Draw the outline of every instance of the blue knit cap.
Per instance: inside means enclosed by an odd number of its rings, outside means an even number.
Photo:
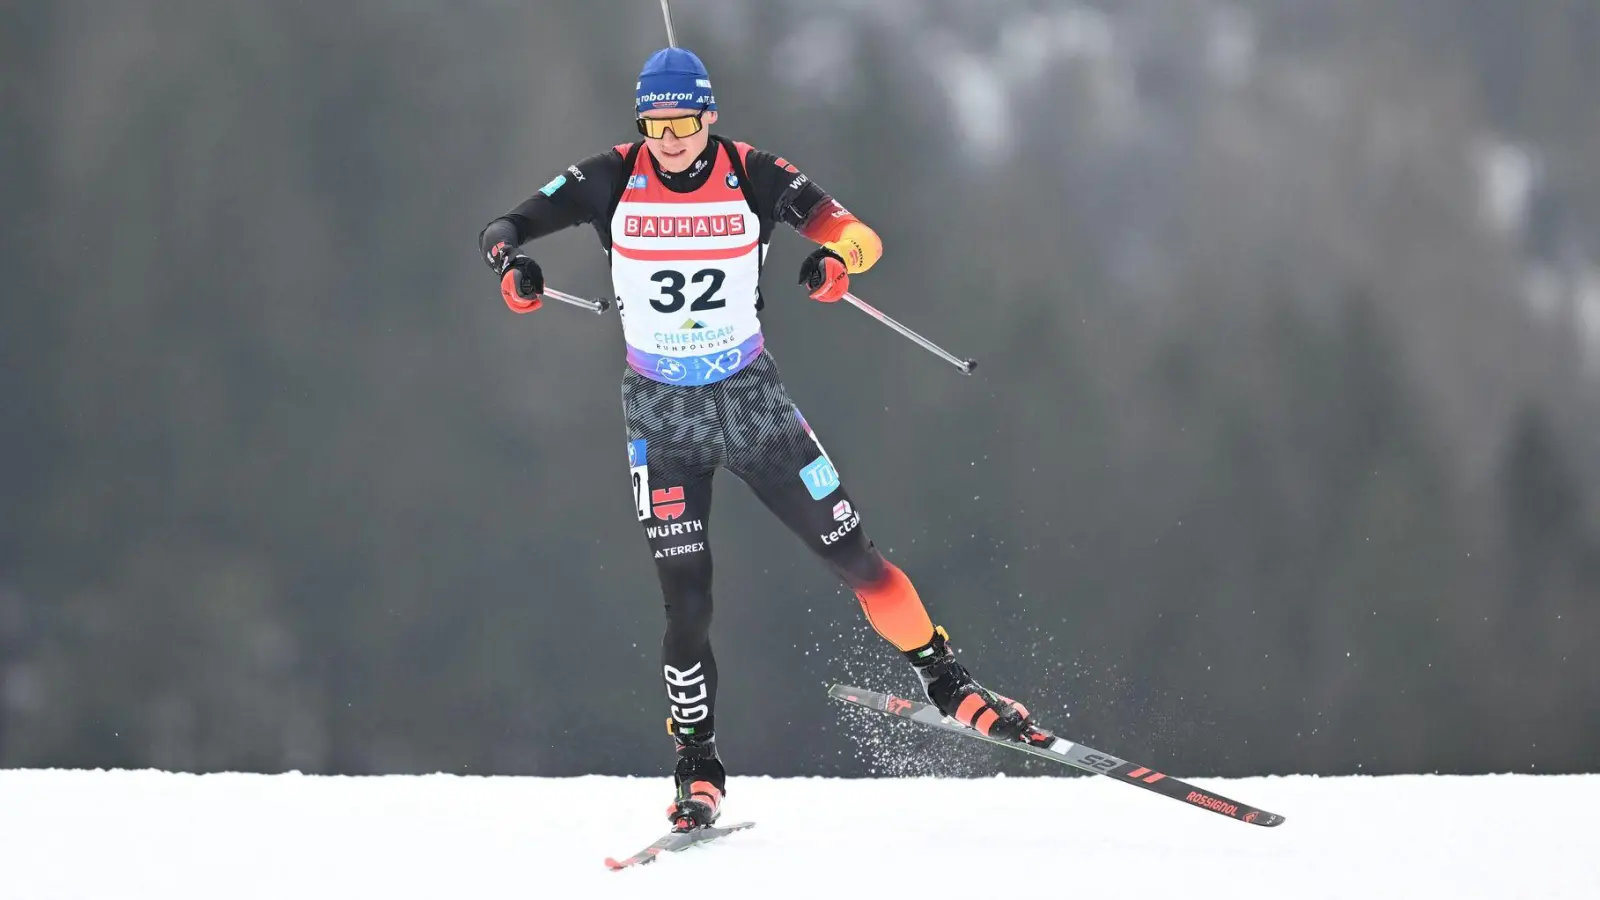
[[[640,113],[652,109],[675,108],[715,110],[716,106],[707,70],[699,58],[691,51],[681,48],[666,48],[656,52],[644,63],[636,87],[636,111]]]

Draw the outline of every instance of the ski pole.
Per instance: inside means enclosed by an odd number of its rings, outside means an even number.
[[[592,311],[598,314],[603,313],[611,306],[610,300],[602,298],[589,299],[573,295],[547,287],[543,292],[544,296]]]
[[[953,365],[964,374],[970,375],[977,365],[976,359],[961,359],[951,354],[940,347],[847,291],[842,298],[909,339]]]
[[[668,0],[660,0],[668,38],[669,46],[676,48],[676,44]]]

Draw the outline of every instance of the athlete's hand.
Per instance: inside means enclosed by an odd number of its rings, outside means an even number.
[[[542,307],[542,293],[545,287],[542,271],[533,259],[521,253],[507,242],[499,242],[487,253],[487,263],[501,278],[501,294],[508,308],[517,313],[529,313]]]
[[[834,302],[842,298],[849,288],[849,276],[844,259],[837,253],[825,247],[819,247],[804,259],[800,270],[799,283],[807,287],[812,298],[825,302]]]

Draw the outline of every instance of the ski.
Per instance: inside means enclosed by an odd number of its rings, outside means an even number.
[[[967,738],[973,738],[1057,762],[1145,789],[1253,825],[1275,827],[1285,821],[1283,816],[1258,809],[1198,788],[1145,766],[1138,765],[1063,738],[1035,726],[1038,735],[1029,743],[990,737],[943,715],[931,704],[846,685],[834,684],[828,694],[836,699]]]
[[[618,870],[637,865],[643,865],[653,862],[662,852],[679,852],[693,846],[711,841],[726,835],[753,827],[755,822],[745,822],[727,826],[704,826],[683,831],[672,831],[638,853],[626,859],[619,861],[612,857],[607,857],[605,863],[611,870]]]

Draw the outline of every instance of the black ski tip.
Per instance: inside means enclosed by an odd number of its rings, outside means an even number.
[[[1280,825],[1286,820],[1284,816],[1277,814],[1256,810],[1245,814],[1241,820],[1247,823],[1263,827],[1276,827]]]

